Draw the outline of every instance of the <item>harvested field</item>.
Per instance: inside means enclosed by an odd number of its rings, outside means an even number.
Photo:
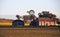
[[[60,37],[60,28],[54,28],[49,27],[45,28],[0,28],[0,37]]]

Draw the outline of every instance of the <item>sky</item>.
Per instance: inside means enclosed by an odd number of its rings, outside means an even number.
[[[43,11],[49,11],[49,12],[54,14],[57,15],[58,18],[60,18],[60,13],[59,15],[60,9],[60,0],[0,0],[0,18],[12,19],[16,19],[16,17],[15,17],[17,14],[21,16],[26,15],[28,15],[27,11],[32,10],[36,11],[35,12],[35,14],[37,17],[39,12],[40,13]]]

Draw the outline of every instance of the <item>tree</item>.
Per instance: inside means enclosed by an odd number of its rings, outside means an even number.
[[[35,11],[33,10],[28,11],[26,12],[30,14],[30,15],[34,15]]]
[[[51,13],[48,12],[50,11],[42,11],[42,13],[38,13],[39,17],[45,17],[52,18],[56,18],[56,15]],[[43,15],[42,16],[42,14],[43,14]]]
[[[41,13],[38,13],[39,18],[41,15]]]
[[[35,12],[34,10],[31,10],[26,12],[29,13],[30,19],[32,20],[35,15],[34,16]]]
[[[18,15],[16,15],[16,16],[19,21],[21,17]]]

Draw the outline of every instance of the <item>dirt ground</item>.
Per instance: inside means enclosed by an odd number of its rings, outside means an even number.
[[[55,28],[57,29],[53,28],[0,28],[0,37],[60,37],[60,28]]]

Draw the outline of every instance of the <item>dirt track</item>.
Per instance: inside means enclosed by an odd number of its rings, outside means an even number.
[[[48,28],[0,28],[0,37],[60,37],[60,29]]]

